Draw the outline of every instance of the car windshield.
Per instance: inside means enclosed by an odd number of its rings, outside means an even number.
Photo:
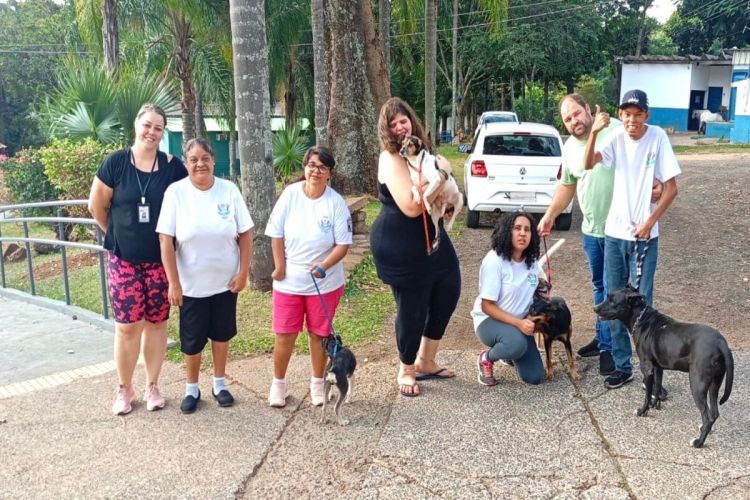
[[[517,121],[513,115],[490,115],[483,118],[483,123],[488,123],[509,122],[515,122]]]
[[[560,144],[556,137],[540,135],[524,135],[505,134],[501,135],[489,135],[485,137],[483,145],[483,155],[536,156],[550,157],[561,156]]]

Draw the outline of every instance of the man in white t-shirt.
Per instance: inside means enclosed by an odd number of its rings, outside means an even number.
[[[601,131],[608,127],[610,121],[608,113],[597,111],[585,152],[585,165],[588,170],[600,162],[604,168],[615,168],[613,195],[605,226],[605,255],[608,293],[623,287],[630,281],[645,297],[650,306],[653,300],[653,283],[658,254],[658,221],[677,196],[676,177],[681,171],[666,133],[660,127],[646,124],[649,117],[647,95],[642,90],[632,90],[625,93],[620,104],[618,115],[624,126],[609,134],[604,143],[597,145],[596,138]],[[605,386],[610,389],[617,388],[633,380],[631,358],[632,350],[628,331],[619,320],[610,322],[615,373],[605,379]],[[652,186],[655,178],[663,183],[663,193],[657,205],[651,202]]]

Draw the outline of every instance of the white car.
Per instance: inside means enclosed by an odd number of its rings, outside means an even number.
[[[562,174],[561,137],[553,126],[535,123],[486,123],[480,127],[469,152],[464,171],[467,208],[467,227],[478,228],[480,212],[501,212],[524,211],[542,216],[550,204],[557,184]],[[572,215],[572,203],[555,219],[555,229],[570,230]]]
[[[516,113],[511,111],[488,111],[481,114],[478,123],[478,127],[486,123],[511,122],[518,123],[519,121]]]

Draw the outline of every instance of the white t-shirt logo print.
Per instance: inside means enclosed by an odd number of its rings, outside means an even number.
[[[217,206],[217,212],[219,216],[223,219],[227,219],[229,216],[229,204],[227,203],[218,203]]]
[[[328,215],[324,215],[319,219],[318,224],[319,227],[322,232],[327,232],[332,229],[332,224],[329,216]]]

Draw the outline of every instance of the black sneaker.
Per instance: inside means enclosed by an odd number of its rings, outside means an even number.
[[[227,389],[223,389],[217,394],[213,394],[213,390],[212,393],[213,397],[216,399],[220,407],[228,407],[233,405],[234,399],[231,393]]]
[[[599,369],[600,375],[605,376],[605,377],[611,375],[615,372],[615,366],[611,352],[605,351],[600,352]]]
[[[200,400],[200,391],[197,398],[189,395],[184,398],[181,403],[180,408],[183,414],[190,414],[196,411],[198,404]]]
[[[621,372],[616,370],[613,374],[605,379],[605,387],[608,389],[613,389],[618,388],[633,380],[633,374]]]
[[[599,344],[598,346],[598,342],[595,337],[591,342],[580,348],[577,352],[578,355],[582,357],[595,357],[600,355]]]
[[[666,401],[668,398],[668,391],[662,386],[660,391],[659,392],[658,396],[652,394],[652,398],[656,397],[661,401]],[[646,389],[645,384],[642,384],[642,389],[644,390]]]

